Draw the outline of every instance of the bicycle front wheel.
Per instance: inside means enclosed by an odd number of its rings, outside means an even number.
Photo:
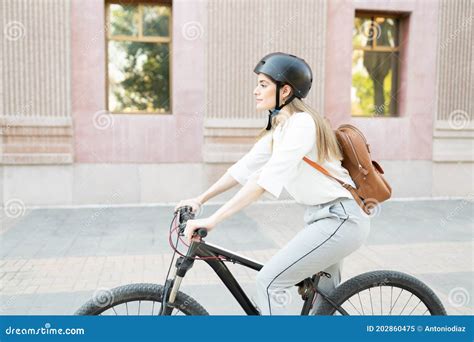
[[[445,308],[434,292],[425,284],[412,276],[401,272],[382,270],[362,274],[348,280],[336,288],[329,296],[333,302],[344,309],[346,313],[342,313],[338,310],[327,300],[323,300],[315,310],[315,315],[339,315],[343,314],[356,315],[446,315]]]
[[[137,283],[118,287],[108,290],[101,290],[95,293],[93,297],[76,311],[75,315],[159,315],[162,304],[163,296],[163,285],[143,283]],[[208,312],[197,302],[189,296],[179,291],[174,302],[167,305],[166,315],[208,315]]]

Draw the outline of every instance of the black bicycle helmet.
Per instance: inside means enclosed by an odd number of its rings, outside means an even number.
[[[278,115],[279,110],[292,101],[295,97],[300,99],[306,97],[312,85],[312,72],[310,66],[302,59],[293,55],[280,52],[276,52],[267,55],[260,60],[254,69],[255,74],[263,73],[272,79],[276,84],[276,107],[269,111],[267,130],[271,130],[271,120],[274,115]],[[288,100],[281,106],[279,102],[279,92],[281,87],[287,83],[292,89],[292,94]]]

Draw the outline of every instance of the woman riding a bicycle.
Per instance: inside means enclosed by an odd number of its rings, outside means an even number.
[[[207,201],[239,184],[243,186],[233,197],[209,217],[187,221],[185,235],[191,241],[195,229],[206,228],[209,232],[221,222],[266,194],[277,199],[284,188],[298,203],[306,206],[304,217],[305,227],[268,261],[257,275],[258,307],[263,315],[276,314],[281,307],[274,299],[294,285],[318,272],[323,271],[330,274],[330,278],[322,277],[318,287],[330,291],[340,283],[342,263],[344,258],[358,249],[367,238],[370,230],[370,217],[361,210],[349,191],[334,180],[319,172],[303,161],[303,156],[316,161],[333,175],[348,184],[356,187],[347,170],[341,165],[342,155],[332,128],[323,116],[303,102],[312,85],[312,72],[309,66],[303,59],[284,53],[272,53],[260,60],[254,70],[258,78],[254,92],[257,110],[269,110],[267,127],[262,130],[258,140],[249,152],[227,170],[225,174],[205,192],[198,197],[181,201],[176,207],[191,206],[195,212]]]

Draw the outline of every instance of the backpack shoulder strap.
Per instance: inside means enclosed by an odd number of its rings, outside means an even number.
[[[349,191],[357,203],[363,210],[366,214],[370,214],[370,212],[357,192],[356,189],[349,184],[346,183],[333,176],[323,167],[306,157],[303,157],[303,160],[311,166],[324,174],[340,183],[341,185]]]
[[[303,156],[303,160],[311,166],[324,174],[329,177],[335,180],[345,187],[346,183],[333,176],[323,167],[315,162],[311,160],[305,156],[304,158]]]

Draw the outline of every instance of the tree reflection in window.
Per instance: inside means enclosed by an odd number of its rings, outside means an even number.
[[[395,116],[398,112],[398,102],[397,98],[398,88],[399,52],[399,18],[358,14],[355,19],[353,39],[352,76],[352,89],[351,93],[352,115],[357,116]]]
[[[108,93],[108,107],[111,112],[134,113],[170,113],[170,28],[171,8],[167,6],[142,4],[144,5],[125,5],[110,3],[108,7]]]

